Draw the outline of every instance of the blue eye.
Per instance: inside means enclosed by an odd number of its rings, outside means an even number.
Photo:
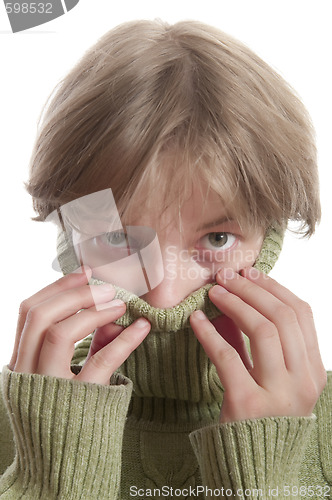
[[[214,233],[209,233],[201,238],[199,241],[199,247],[205,249],[217,251],[220,250],[227,250],[233,246],[237,239],[235,235],[225,232],[212,232]]]
[[[142,248],[142,242],[138,239],[133,237],[132,234],[122,230],[115,230],[117,231],[106,232],[98,236],[98,239],[102,244],[110,249],[117,250],[122,250],[126,249],[129,251],[134,252]]]
[[[112,232],[104,233],[101,237],[104,243],[105,243],[111,246],[120,247],[127,247],[127,234],[121,231],[114,231]]]

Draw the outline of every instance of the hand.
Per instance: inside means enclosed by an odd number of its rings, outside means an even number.
[[[113,300],[116,290],[110,285],[87,285],[92,270],[85,268],[63,277],[22,302],[20,309],[15,342],[12,358],[9,364],[10,369],[17,372],[41,374],[95,383],[108,384],[111,376],[148,334],[151,324],[142,317],[125,329],[112,323],[124,314],[126,307],[123,301]],[[74,376],[70,368],[76,342],[87,336],[96,329],[87,360],[79,374]]]
[[[232,340],[223,329],[222,316],[214,322],[217,328],[204,316],[200,319],[202,311],[195,311],[190,318],[191,325],[197,338],[214,364],[225,391],[221,411],[220,422],[224,422],[273,416],[310,416],[315,405],[326,383],[326,372],[322,363],[311,309],[308,305],[268,276],[253,268],[246,268],[239,274],[233,272],[229,269],[219,271],[217,275],[217,284],[209,290],[209,298],[227,317],[225,321],[232,329]],[[249,362],[248,356],[244,351],[241,330],[249,337],[253,364]]]

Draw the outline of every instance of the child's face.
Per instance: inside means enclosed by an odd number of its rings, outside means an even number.
[[[157,221],[153,213],[146,213],[138,216],[133,220],[128,221],[123,230],[98,236],[80,245],[80,261],[91,266],[95,277],[115,284],[135,293],[154,307],[163,308],[174,307],[195,290],[208,283],[215,281],[215,273],[223,267],[239,271],[243,268],[253,265],[259,253],[264,237],[263,231],[243,232],[236,221],[226,220],[225,213],[217,195],[212,192],[205,201],[199,189],[194,189],[192,197],[182,206],[180,224],[174,218],[174,211],[166,209]],[[142,240],[140,266],[133,267],[128,259],[128,242],[136,240],[138,234],[143,234]],[[151,283],[151,276],[158,285],[149,290],[141,288],[139,293],[136,288],[142,274],[142,266]],[[138,263],[137,250],[132,242],[131,252]],[[147,228],[153,228],[149,235],[157,233],[158,239],[149,237]],[[110,265],[105,264],[108,252],[111,256]],[[114,257],[115,250],[118,257],[115,266]],[[104,265],[98,267],[101,259]],[[149,245],[150,251],[144,254]],[[131,236],[125,237],[126,231]]]

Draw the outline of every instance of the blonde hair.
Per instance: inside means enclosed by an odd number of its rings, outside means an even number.
[[[180,207],[188,197],[194,184],[200,183],[217,194],[229,214],[248,227],[267,227],[274,223],[286,226],[288,220],[300,221],[302,234],[311,235],[320,217],[320,210],[315,141],[310,118],[300,99],[282,78],[247,47],[219,30],[194,21],[185,21],[172,25],[159,21],[136,21],[121,25],[107,33],[93,46],[60,84],[45,113],[32,155],[30,177],[27,187],[38,215],[34,220],[42,220],[65,203],[84,195],[111,187],[121,215],[135,213],[139,205],[161,211],[168,206]]]

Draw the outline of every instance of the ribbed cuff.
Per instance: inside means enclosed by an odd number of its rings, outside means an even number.
[[[316,414],[319,421],[318,433],[319,449],[321,465],[324,478],[327,484],[332,485],[332,410],[332,371],[327,371],[327,383],[314,409],[314,413]],[[332,495],[332,488],[330,488],[331,492]]]
[[[106,386],[32,374],[23,374],[12,372],[5,366],[2,373],[3,395],[12,424],[17,455],[13,466],[8,469],[2,478],[0,490],[2,498],[28,499],[45,498],[49,499],[56,498],[76,499],[80,498],[116,498],[120,482],[122,437],[124,425],[132,390],[132,382],[118,374],[112,377],[110,386]]]
[[[267,499],[269,490],[285,485],[297,485],[297,478],[299,468],[309,436],[317,418],[313,415],[309,417],[273,417],[240,421],[215,425],[199,429],[190,434],[190,439],[199,463],[204,485],[212,489],[227,488],[233,492],[235,499]],[[247,489],[247,495],[236,494],[240,489],[243,493]],[[277,498],[283,498],[280,494]]]

